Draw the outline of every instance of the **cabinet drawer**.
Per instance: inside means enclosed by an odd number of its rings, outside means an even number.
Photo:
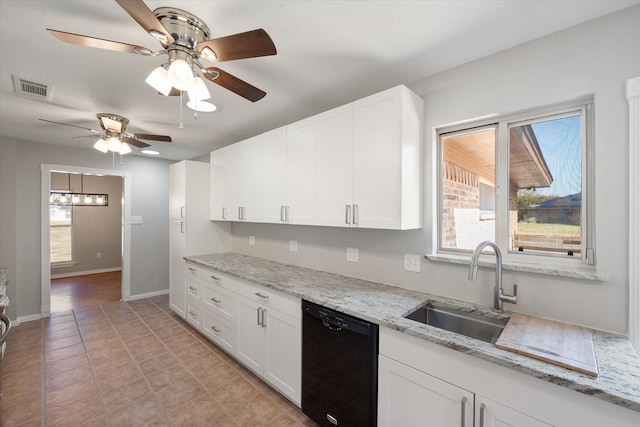
[[[272,289],[236,279],[229,279],[234,281],[236,285],[234,289],[235,292],[261,305],[273,308],[277,310],[299,319],[301,316],[301,303],[299,298]]]
[[[214,283],[219,277],[218,275],[213,273],[212,270],[202,267],[196,265],[191,263],[187,263],[187,278],[193,277],[203,281],[208,282]]]
[[[187,308],[186,313],[186,318],[187,322],[198,329],[200,329],[203,321],[203,310],[199,303],[195,302],[190,298],[188,296],[186,307]]]
[[[203,288],[203,295],[202,299],[204,306],[221,316],[230,320],[234,318],[234,299],[232,295],[220,287],[213,286],[206,283]]]
[[[209,338],[229,353],[233,353],[234,345],[234,329],[232,324],[210,309],[206,309],[204,312],[204,324],[202,330]]]
[[[203,291],[203,285],[200,280],[192,277],[187,276],[187,284],[186,291],[188,296],[197,301],[201,300],[201,298]]]

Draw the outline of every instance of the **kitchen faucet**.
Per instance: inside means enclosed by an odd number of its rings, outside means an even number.
[[[469,272],[469,280],[474,281],[477,279],[478,263],[479,256],[483,249],[488,246],[493,249],[496,257],[496,266],[494,296],[494,309],[501,312],[503,311],[503,302],[505,301],[516,305],[517,297],[517,284],[514,284],[514,291],[513,295],[509,295],[503,294],[502,283],[502,255],[500,250],[496,243],[487,240],[480,243],[475,249],[473,254]]]

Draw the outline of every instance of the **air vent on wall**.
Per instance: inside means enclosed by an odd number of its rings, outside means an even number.
[[[30,98],[51,101],[52,99],[52,88],[48,84],[14,76],[12,76],[14,87],[14,91],[18,94]]]

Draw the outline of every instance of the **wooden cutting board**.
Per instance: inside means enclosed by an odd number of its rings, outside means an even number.
[[[496,343],[496,347],[531,357],[586,374],[593,377],[598,377],[598,369],[591,332],[584,328],[520,314],[512,314],[508,323]]]

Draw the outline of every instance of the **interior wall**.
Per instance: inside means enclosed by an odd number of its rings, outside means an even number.
[[[640,6],[636,6],[455,68],[407,85],[425,100],[425,182],[424,229],[409,231],[390,231],[236,223],[232,225],[232,251],[324,270],[490,306],[493,298],[493,271],[482,267],[476,282],[467,281],[467,266],[422,260],[421,273],[403,271],[403,254],[426,254],[432,251],[434,211],[434,147],[433,131],[436,127],[487,116],[508,113],[557,103],[593,94],[595,99],[596,217],[596,260],[598,272],[610,274],[610,281],[588,281],[505,270],[503,280],[506,292],[511,293],[511,284],[518,283],[518,304],[507,308],[519,312],[621,333],[627,332],[628,306],[628,234],[627,105],[624,93],[626,80],[640,73]],[[346,247],[359,248],[359,263],[346,262]],[[298,252],[289,252],[289,240],[298,240]],[[249,245],[249,236],[255,236],[255,245]]]
[[[24,141],[0,135],[0,178],[0,194],[9,196],[3,200],[0,219],[0,265],[10,268],[8,296],[11,300],[9,314],[12,319],[39,315],[41,310],[40,209],[41,190],[40,180],[42,164],[53,164],[101,169],[113,169],[114,165],[111,155],[101,153],[89,148],[63,146]],[[142,216],[142,224],[131,225],[131,297],[169,289],[169,218],[168,211],[169,165],[172,161],[135,156],[123,156],[124,165],[119,166],[119,155],[114,168],[131,172],[132,215]]]
[[[51,172],[51,190],[71,190],[77,192],[108,194],[108,206],[73,206],[74,250],[74,265],[62,267],[52,267],[51,272],[52,278],[72,275],[87,274],[104,271],[114,271],[122,268],[122,212],[123,178],[118,176],[106,176],[86,175],[81,178],[79,174]]]

